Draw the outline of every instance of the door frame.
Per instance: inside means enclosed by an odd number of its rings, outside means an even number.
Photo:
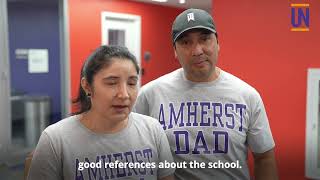
[[[0,164],[4,162],[8,156],[8,151],[11,144],[11,116],[10,87],[10,76],[9,59],[9,55],[8,24],[7,5],[7,1],[0,1],[0,39],[2,39],[0,42]]]
[[[12,141],[11,108],[10,94],[11,90],[10,83],[10,76],[9,53],[9,36],[8,21],[8,17],[7,0],[3,1],[0,1],[0,39],[3,39],[0,42],[0,108],[0,164],[6,162],[11,156]],[[68,10],[68,0],[58,0],[59,6],[58,10],[59,14],[60,37],[60,63],[61,71],[60,75],[61,79],[61,114],[62,118],[69,116],[71,111],[70,70],[70,60],[69,33]],[[29,150],[28,148],[25,149]]]
[[[71,115],[71,84],[71,80],[70,73],[71,75],[70,56],[70,43],[69,28],[68,1],[66,0],[59,0],[59,19],[61,19],[61,21],[59,21],[60,35],[60,79],[61,83],[60,87],[61,101],[61,115],[62,119],[67,117]]]
[[[305,173],[308,178],[316,179],[320,179],[320,158],[319,160],[320,152],[320,143],[319,139],[320,131],[320,115],[319,111],[320,107],[320,93],[319,95],[320,89],[320,68],[308,68],[307,91],[307,96],[306,125],[306,146]]]

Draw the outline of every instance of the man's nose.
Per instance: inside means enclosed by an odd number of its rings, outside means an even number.
[[[197,42],[195,42],[192,47],[192,55],[194,56],[198,56],[203,54],[203,49],[201,44]]]

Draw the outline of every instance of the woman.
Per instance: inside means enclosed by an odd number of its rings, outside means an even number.
[[[157,168],[158,163],[167,161],[171,162],[172,158],[166,136],[158,121],[150,117],[131,112],[132,107],[136,100],[138,88],[137,87],[139,68],[135,58],[126,48],[115,46],[101,46],[87,59],[82,68],[79,94],[75,102],[79,110],[75,115],[62,120],[44,130],[41,136],[33,157],[28,178],[30,180],[85,179],[95,179],[99,180],[106,179],[144,179],[148,180],[155,179],[168,180],[173,178],[174,169],[163,169]]]

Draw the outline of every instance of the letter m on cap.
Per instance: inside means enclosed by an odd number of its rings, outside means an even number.
[[[195,21],[194,17],[194,13],[189,13],[188,12],[187,17],[188,22],[192,20]]]

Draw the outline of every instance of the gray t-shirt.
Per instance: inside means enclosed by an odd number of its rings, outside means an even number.
[[[174,169],[158,168],[158,163],[167,161],[171,162],[173,161],[166,135],[163,130],[158,121],[150,117],[135,113],[130,113],[127,127],[119,132],[111,134],[97,134],[86,128],[80,121],[78,116],[74,116],[64,119],[45,129],[40,138],[33,157],[29,173],[28,180],[72,180],[70,179],[79,180],[128,179],[151,180],[161,178],[170,175],[174,173]],[[92,164],[90,168],[84,164],[88,165]]]
[[[268,120],[262,100],[258,92],[252,87],[238,78],[222,70],[218,78],[212,82],[204,83],[195,83],[186,79],[184,74],[183,69],[178,69],[151,82],[142,87],[139,93],[134,110],[136,112],[157,118],[165,131],[167,135],[169,142],[175,161],[188,163],[192,161],[203,162],[206,168],[187,168],[177,169],[175,173],[177,179],[189,180],[194,180],[199,179],[203,180],[210,179],[228,180],[241,179],[250,179],[247,162],[248,145],[254,153],[263,153],[273,148],[275,144],[270,130]],[[229,163],[229,168],[213,165],[220,162]]]

